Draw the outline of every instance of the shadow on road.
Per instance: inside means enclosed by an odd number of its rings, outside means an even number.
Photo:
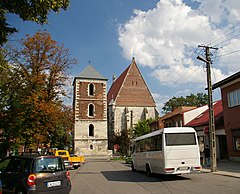
[[[179,175],[164,175],[154,174],[150,177],[149,177],[143,172],[134,172],[127,170],[123,171],[101,171],[102,175],[109,181],[129,182],[158,182],[175,181],[179,181],[188,180],[190,179]]]

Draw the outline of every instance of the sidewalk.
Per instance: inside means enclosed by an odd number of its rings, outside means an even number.
[[[218,175],[229,176],[233,177],[240,178],[240,162],[234,162],[226,160],[221,160],[217,162],[217,171],[215,172],[214,173]],[[207,173],[211,172],[211,167],[209,167],[203,166],[202,172]]]

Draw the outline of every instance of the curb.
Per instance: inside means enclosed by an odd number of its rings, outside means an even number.
[[[201,172],[204,173],[212,173],[216,175],[228,176],[229,177],[240,178],[240,173],[231,172],[223,171],[211,172],[211,170],[209,169],[202,169]]]

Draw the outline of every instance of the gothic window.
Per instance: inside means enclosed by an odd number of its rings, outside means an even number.
[[[90,83],[88,87],[89,95],[89,96],[93,96],[94,94],[94,84],[92,83]]]
[[[94,125],[90,124],[89,127],[89,136],[94,136]]]
[[[88,109],[88,115],[89,117],[93,117],[94,115],[94,105],[93,104],[89,104]]]

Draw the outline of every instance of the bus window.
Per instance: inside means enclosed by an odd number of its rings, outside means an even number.
[[[151,139],[149,138],[145,140],[144,149],[144,151],[150,151],[151,149]]]
[[[162,151],[162,134],[159,135],[154,137],[153,136],[153,141],[154,149],[152,150],[157,151]]]
[[[167,146],[171,146],[188,145],[196,145],[196,142],[195,133],[166,133],[165,136],[166,140],[166,144]]]
[[[136,152],[143,152],[144,150],[144,144],[145,144],[143,140],[139,140],[141,141],[137,141],[136,144]]]

